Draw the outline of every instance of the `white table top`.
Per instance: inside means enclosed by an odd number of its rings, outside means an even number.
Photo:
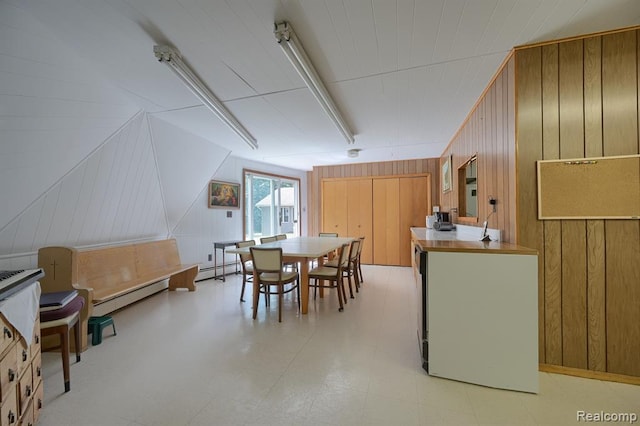
[[[310,258],[318,258],[340,247],[344,244],[349,244],[355,239],[350,237],[296,237],[257,245],[254,247],[275,248],[277,247],[282,248],[284,256]],[[226,253],[234,253],[241,254],[250,252],[250,247],[226,249]]]

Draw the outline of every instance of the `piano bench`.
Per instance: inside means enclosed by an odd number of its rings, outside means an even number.
[[[110,324],[113,328],[113,336],[117,335],[114,322],[112,316],[100,316],[98,317],[90,317],[88,321],[88,334],[92,334],[92,345],[95,346],[101,344],[102,340],[102,333],[105,327],[108,327]]]

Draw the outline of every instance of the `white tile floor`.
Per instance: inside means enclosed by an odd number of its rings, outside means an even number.
[[[640,413],[640,386],[635,386],[540,373],[540,393],[536,395],[497,390],[428,376],[421,370],[417,342],[412,270],[408,269],[364,265],[365,282],[360,293],[339,314],[335,293],[310,305],[310,315],[297,315],[292,297],[285,300],[282,323],[277,323],[277,304],[275,298],[268,313],[261,303],[258,320],[251,320],[251,303],[239,303],[240,277],[229,276],[226,283],[211,280],[199,282],[197,292],[164,292],[114,314],[118,335],[112,338],[108,329],[101,344],[82,353],[82,361],[71,365],[71,392],[64,394],[60,359],[57,353],[43,353],[45,403],[39,425],[130,425],[430,425],[445,424],[564,425],[576,423],[576,410]]]

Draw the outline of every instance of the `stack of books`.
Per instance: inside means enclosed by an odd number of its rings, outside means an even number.
[[[40,299],[40,312],[48,312],[57,310],[62,309],[78,295],[77,290],[71,290],[69,291],[64,291],[48,293],[42,293]]]

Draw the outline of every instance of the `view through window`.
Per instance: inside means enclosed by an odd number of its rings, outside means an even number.
[[[260,237],[270,236],[280,234],[285,234],[289,237],[300,236],[299,209],[299,191],[300,183],[298,179],[266,174],[244,170],[244,177],[245,214],[244,227],[245,239],[254,239],[258,242]]]

